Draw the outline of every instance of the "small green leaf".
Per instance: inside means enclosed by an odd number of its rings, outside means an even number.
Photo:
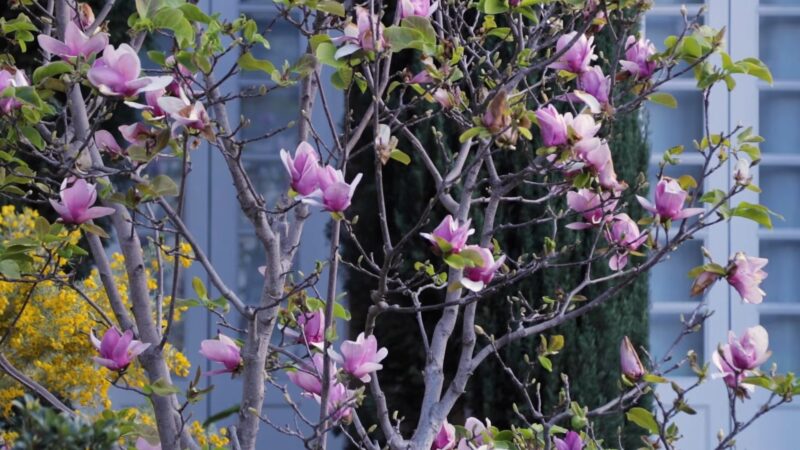
[[[677,108],[678,104],[676,98],[672,95],[668,93],[664,92],[657,92],[652,94],[647,97],[651,102],[665,106],[673,109]]]
[[[156,381],[155,383],[145,386],[145,392],[155,394],[161,396],[166,396],[180,392],[179,388],[169,383],[162,378]]]
[[[83,230],[89,233],[94,234],[103,238],[109,238],[109,235],[100,227],[94,224],[87,222],[84,223],[79,226]]]
[[[656,421],[651,412],[646,409],[639,407],[634,407],[625,414],[628,420],[645,429],[651,434],[656,434],[658,431],[658,426]]]
[[[316,8],[317,10],[325,12],[341,17],[346,17],[345,9],[343,3],[338,2],[333,0],[321,0],[317,3]]]
[[[166,196],[177,196],[179,193],[179,189],[176,183],[169,177],[165,175],[158,175],[149,182],[151,189],[155,192],[157,196],[165,197]]]
[[[195,276],[192,281],[192,285],[195,292],[201,300],[208,300],[207,290],[201,278]]]
[[[270,61],[257,59],[249,52],[248,52],[241,55],[237,62],[240,68],[247,71],[262,71],[268,74],[272,75],[276,70],[274,66]]]
[[[38,84],[44,79],[71,72],[73,69],[72,65],[64,61],[55,61],[43,66],[36,68],[33,73],[32,79],[34,84]]]
[[[548,371],[548,372],[552,372],[552,361],[548,358],[546,356],[540,355],[539,357],[538,355],[538,360],[544,369]]]
[[[463,143],[472,138],[478,135],[482,132],[485,131],[485,127],[474,127],[469,129],[463,133],[459,137],[459,143]]]
[[[732,216],[742,217],[753,221],[770,229],[773,227],[769,209],[762,205],[754,204],[742,201],[730,212]]]
[[[393,149],[390,153],[390,158],[399,162],[405,165],[409,165],[411,161],[410,156],[404,152],[398,149]]]

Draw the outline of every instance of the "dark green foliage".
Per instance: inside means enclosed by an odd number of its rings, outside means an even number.
[[[28,395],[23,398],[14,401],[12,414],[7,423],[0,423],[0,430],[17,433],[14,444],[8,447],[11,450],[49,449],[72,450],[99,450],[112,449],[123,434],[124,430],[130,428],[130,424],[126,424],[111,415],[107,417],[102,416],[93,423],[82,417],[70,417],[51,408],[45,407]]]

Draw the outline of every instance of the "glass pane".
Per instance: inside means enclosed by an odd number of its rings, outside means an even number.
[[[760,113],[759,129],[760,133],[766,140],[760,145],[765,153],[798,153],[798,147],[795,143],[800,142],[800,126],[797,126],[797,119],[800,115],[800,93],[794,92],[781,92],[769,90],[760,93]]]
[[[796,58],[796,53],[791,57],[792,50],[786,46],[800,41],[800,17],[779,17],[765,17],[760,20],[760,59],[765,62],[776,79],[800,79],[800,58]]]
[[[681,331],[683,326],[680,321],[680,316],[673,314],[652,314],[650,320],[650,347],[653,358],[660,361],[671,346]],[[702,330],[684,337],[671,353],[671,360],[663,364],[661,368],[668,368],[685,358],[688,351],[693,350],[697,353],[700,362],[704,361],[703,332]],[[674,375],[690,375],[693,373],[686,363],[684,366],[672,373]]]
[[[796,269],[800,264],[800,243],[796,242],[768,241],[761,240],[759,255],[770,260],[767,267],[768,277],[763,281],[762,288],[767,294],[766,301],[771,302],[800,302],[798,291],[799,284]]]
[[[800,341],[800,317],[783,315],[768,315],[762,313],[760,322],[764,328],[766,328],[769,334],[770,348],[773,353],[771,359],[766,362],[761,368],[767,370],[773,362],[777,363],[779,373],[785,373],[791,371],[797,373],[800,371],[800,352],[797,351],[797,342]]]
[[[248,118],[250,125],[242,130],[242,138],[247,139],[253,139],[270,134],[283,127],[287,127],[290,122],[299,120],[299,92],[296,87],[278,89],[270,92],[265,96],[242,99],[241,104],[241,114]],[[288,128],[266,140],[256,141],[247,145],[245,149],[245,156],[255,153],[262,155],[269,153],[277,158],[279,150],[283,148],[293,151],[296,144],[296,128]]]
[[[656,153],[661,153],[668,149],[677,145],[684,145],[687,151],[694,149],[693,140],[702,138],[702,98],[701,93],[692,91],[670,93],[677,99],[679,106],[676,110],[657,105],[648,105],[649,122],[648,129],[652,151]]]
[[[764,165],[760,169],[759,183],[762,190],[759,201],[773,211],[784,216],[784,220],[774,219],[772,224],[777,228],[795,228],[800,227],[800,202],[794,201],[785,201],[789,199],[800,199],[800,172],[797,168],[768,166]]]
[[[689,289],[691,284],[688,274],[689,270],[703,263],[701,248],[702,240],[689,241],[678,247],[678,249],[670,254],[669,258],[656,265],[652,270],[650,281],[650,296],[651,302],[673,302],[690,301]],[[676,284],[681,287],[676,289]],[[680,284],[681,280],[685,283]]]
[[[237,275],[238,279],[237,281],[238,291],[244,301],[250,304],[255,304],[259,301],[263,283],[262,282],[263,278],[258,271],[258,267],[266,265],[266,256],[263,248],[254,234],[239,235],[239,269]]]

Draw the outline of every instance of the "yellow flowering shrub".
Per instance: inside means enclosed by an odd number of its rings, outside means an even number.
[[[9,336],[0,349],[14,366],[58,396],[77,407],[110,408],[109,389],[117,375],[97,365],[90,359],[97,354],[89,339],[89,333],[94,329],[99,337],[106,331],[107,325],[100,314],[77,292],[60,281],[69,282],[66,259],[56,258],[46,267],[45,250],[39,250],[32,256],[34,272],[58,276],[58,281],[43,281],[35,284],[5,281],[0,281],[0,338],[9,330]],[[4,206],[0,211],[0,243],[5,245],[9,240],[35,236],[35,226],[39,216],[35,210],[26,209],[19,212],[12,206]],[[109,317],[114,318],[98,274],[95,268],[85,280],[71,282]],[[12,400],[21,396],[24,392],[17,382],[0,373],[0,416],[9,414]],[[178,376],[188,376],[190,368],[189,360],[179,351],[167,343],[164,349],[168,366],[172,373]],[[110,258],[115,282],[123,301],[128,305],[128,282],[122,255],[116,253]],[[141,367],[135,362],[125,371],[124,382],[139,388],[146,384],[146,377]],[[80,230],[64,231],[62,236],[74,245],[80,240]],[[149,287],[155,291],[157,282],[153,275],[157,263],[153,261],[147,271]],[[182,263],[192,255],[182,247],[179,252]],[[168,312],[171,299],[167,294],[164,299],[164,314]],[[186,308],[176,307],[176,321]],[[161,319],[162,327],[167,320]]]

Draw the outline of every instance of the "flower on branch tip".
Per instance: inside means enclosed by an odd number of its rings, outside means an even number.
[[[296,148],[294,158],[283,148],[280,152],[280,158],[290,178],[290,185],[293,191],[302,196],[309,195],[319,188],[318,173],[321,169],[319,165],[320,158],[318,153],[311,145],[304,141],[299,144]]]
[[[574,73],[579,74],[589,69],[590,63],[598,57],[594,54],[593,37],[587,37],[582,34],[555,62],[550,64],[548,67],[559,70],[563,70]],[[577,35],[577,31],[573,31],[562,36],[557,40],[556,47],[556,54],[565,49],[574,40]]]
[[[485,288],[492,280],[498,270],[504,263],[506,256],[502,255],[496,261],[491,250],[486,248],[475,245],[469,245],[464,248],[464,252],[475,252],[482,262],[481,265],[474,267],[466,267],[463,272],[463,276],[461,280],[461,285],[470,291],[477,292]]]
[[[431,446],[431,450],[452,450],[456,444],[456,428],[445,420],[435,438]]]
[[[699,295],[703,293],[720,278],[720,274],[715,272],[707,271],[702,271],[694,280],[691,287],[690,292],[691,296]]]
[[[704,208],[683,208],[688,194],[675,179],[663,176],[656,186],[655,195],[655,204],[640,196],[637,196],[637,200],[645,209],[658,216],[662,221],[673,220],[680,220],[700,214],[704,212]]]
[[[621,191],[627,188],[627,184],[618,180],[614,167],[610,148],[605,140],[593,136],[592,138],[582,139],[573,146],[573,153],[578,160],[585,162],[590,169],[597,175],[599,183],[602,187],[611,191],[616,192]]]
[[[352,418],[353,409],[352,406],[355,400],[355,391],[347,389],[345,385],[339,382],[335,382],[329,387],[328,400],[328,413],[333,420],[339,422],[349,423]],[[315,400],[321,404],[321,396],[314,395]]]
[[[735,288],[742,298],[744,302],[754,304],[760,304],[766,294],[760,287],[761,282],[767,278],[767,272],[762,270],[768,262],[768,259],[748,256],[739,251],[734,257],[727,276],[728,283]]]
[[[145,343],[133,339],[133,331],[127,330],[123,333],[119,332],[116,327],[112,327],[105,332],[101,341],[95,336],[94,331],[90,332],[90,339],[94,348],[99,352],[100,356],[92,357],[95,362],[113,371],[119,371],[123,370],[129,366],[133,359],[150,347],[150,343]]]
[[[584,222],[574,222],[566,225],[567,229],[580,230],[590,228],[599,225],[605,220],[611,219],[605,214],[612,212],[618,203],[614,193],[610,192],[597,193],[589,189],[582,188],[577,191],[571,191],[567,192],[567,203],[570,209],[582,215]]]
[[[59,215],[61,221],[67,224],[81,224],[90,220],[109,215],[115,212],[114,208],[98,206],[91,206],[95,203],[97,196],[95,185],[88,183],[82,179],[74,180],[67,178],[63,180],[60,189],[60,202],[50,199],[50,203]]]
[[[154,444],[149,444],[151,443],[142,437],[139,437],[136,442],[135,446],[136,450],[161,450],[162,447],[160,443]]]
[[[584,444],[581,438],[580,434],[574,431],[568,431],[565,436],[563,440],[557,437],[554,438],[554,442],[556,450],[583,450]]]
[[[431,2],[431,0],[400,0],[400,14],[401,18],[404,18],[412,16],[429,17],[434,12],[435,12],[438,6],[438,2]]]
[[[303,202],[321,207],[325,210],[334,213],[341,213],[347,209],[350,205],[356,188],[362,177],[361,173],[357,174],[349,184],[345,181],[344,176],[341,170],[337,170],[330,166],[326,166],[318,170],[318,179],[319,187],[312,192],[309,196],[303,199]]]
[[[491,427],[491,423],[487,417],[485,424],[475,417],[470,417],[465,420],[464,428],[469,432],[469,436],[459,440],[457,450],[469,450],[487,448],[483,445],[491,441],[490,433]]]
[[[126,125],[120,125],[118,129],[125,140],[131,144],[145,146],[148,140],[155,137],[155,133],[153,129],[150,128],[140,122],[135,122],[137,123]]]
[[[23,71],[11,66],[7,66],[0,70],[0,93],[10,87],[20,87],[29,86],[29,83]],[[8,114],[13,110],[19,108],[22,104],[19,100],[13,97],[0,97],[0,111],[4,114]]]
[[[318,311],[302,313],[300,315],[296,320],[300,332],[298,336],[298,342],[321,348],[325,338],[325,313],[321,310],[316,310]]]
[[[343,36],[333,39],[334,43],[345,43],[337,51],[334,56],[337,60],[361,50],[370,51],[382,51],[386,44],[384,36],[383,37],[384,27],[378,15],[370,14],[368,10],[361,6],[356,6],[356,23],[349,23],[344,27]]]
[[[384,368],[380,363],[388,354],[386,347],[378,349],[378,345],[377,340],[373,334],[365,337],[364,332],[360,333],[355,341],[347,340],[340,345],[340,350],[341,354],[329,349],[328,354],[334,361],[341,365],[344,371],[365,383],[371,380],[370,374]]]
[[[466,244],[468,237],[473,234],[475,230],[470,228],[471,218],[462,224],[457,220],[448,214],[436,228],[430,233],[420,233],[421,236],[431,242],[435,249],[443,254],[458,253],[463,249]]]
[[[595,138],[601,127],[601,124],[596,122],[592,115],[583,113],[575,116],[568,112],[569,113],[564,114],[564,120],[570,135],[572,137],[577,141]]]
[[[737,184],[742,186],[746,186],[750,184],[752,180],[752,176],[750,172],[751,163],[744,157],[740,156],[736,163],[734,170],[734,179]]]
[[[548,105],[538,109],[535,112],[543,143],[547,146],[558,146],[566,143],[568,138],[568,132],[567,123],[564,116],[559,113],[553,105]]]
[[[206,375],[208,376],[226,373],[237,373],[242,365],[242,359],[239,347],[234,340],[220,333],[217,339],[210,339],[201,341],[200,351],[201,355],[212,361],[223,364],[224,368],[207,372]]]
[[[207,140],[212,141],[215,137],[208,114],[202,102],[196,100],[193,104],[184,96],[180,98],[168,96],[157,99],[157,104],[164,113],[170,117],[173,121],[172,130],[174,136],[181,128],[200,132]]]
[[[646,79],[652,76],[657,67],[657,62],[650,60],[656,52],[655,46],[647,39],[638,39],[633,36],[628,36],[625,46],[625,59],[620,61],[620,66],[633,77],[639,79]]]
[[[75,57],[80,57],[87,59],[104,49],[108,44],[109,37],[107,33],[99,32],[91,37],[86,35],[74,21],[69,21],[66,26],[64,37],[64,41],[60,41],[45,34],[39,34],[36,39],[42,49],[59,57],[66,60]]]
[[[602,105],[606,105],[609,103],[610,83],[610,78],[603,73],[602,69],[598,66],[593,66],[588,69],[579,75],[577,82],[578,88],[592,96]]]
[[[758,325],[750,328],[747,328],[739,339],[733,331],[729,331],[729,335],[728,346],[730,347],[731,361],[734,367],[740,370],[750,370],[755,369],[768,360],[772,353],[769,349],[769,338],[768,333],[763,326]]]
[[[122,44],[117,48],[107,44],[101,58],[97,58],[87,74],[89,80],[103,95],[112,96],[132,97],[142,92],[153,91],[165,88],[173,81],[173,77],[169,76],[147,77],[140,77],[141,67],[140,60],[135,50],[127,44]]]
[[[720,372],[714,375],[714,378],[722,378],[727,386],[733,389],[738,389],[743,388],[745,392],[754,390],[751,385],[742,383],[747,374],[743,371],[736,369],[731,363],[730,347],[727,345],[719,347],[716,352],[712,355],[712,361],[719,370]]]
[[[636,251],[646,238],[647,234],[641,234],[637,224],[626,213],[621,213],[612,217],[606,228],[605,234],[606,240],[610,243],[621,248],[614,250],[608,264],[611,269],[617,271],[622,269],[627,265],[629,252]]]
[[[628,336],[624,336],[620,346],[620,365],[621,371],[629,380],[638,381],[646,372],[646,371],[637,353]]]
[[[95,143],[99,150],[115,155],[124,155],[124,150],[120,146],[116,140],[111,133],[105,130],[97,130],[94,134]]]
[[[294,370],[287,372],[287,376],[292,382],[303,390],[307,394],[312,394],[321,395],[322,389],[322,385],[321,380],[323,375],[324,361],[324,356],[320,353],[315,353],[311,358],[311,364],[301,364]],[[332,363],[330,372],[331,385],[335,383],[335,377],[336,367]]]

